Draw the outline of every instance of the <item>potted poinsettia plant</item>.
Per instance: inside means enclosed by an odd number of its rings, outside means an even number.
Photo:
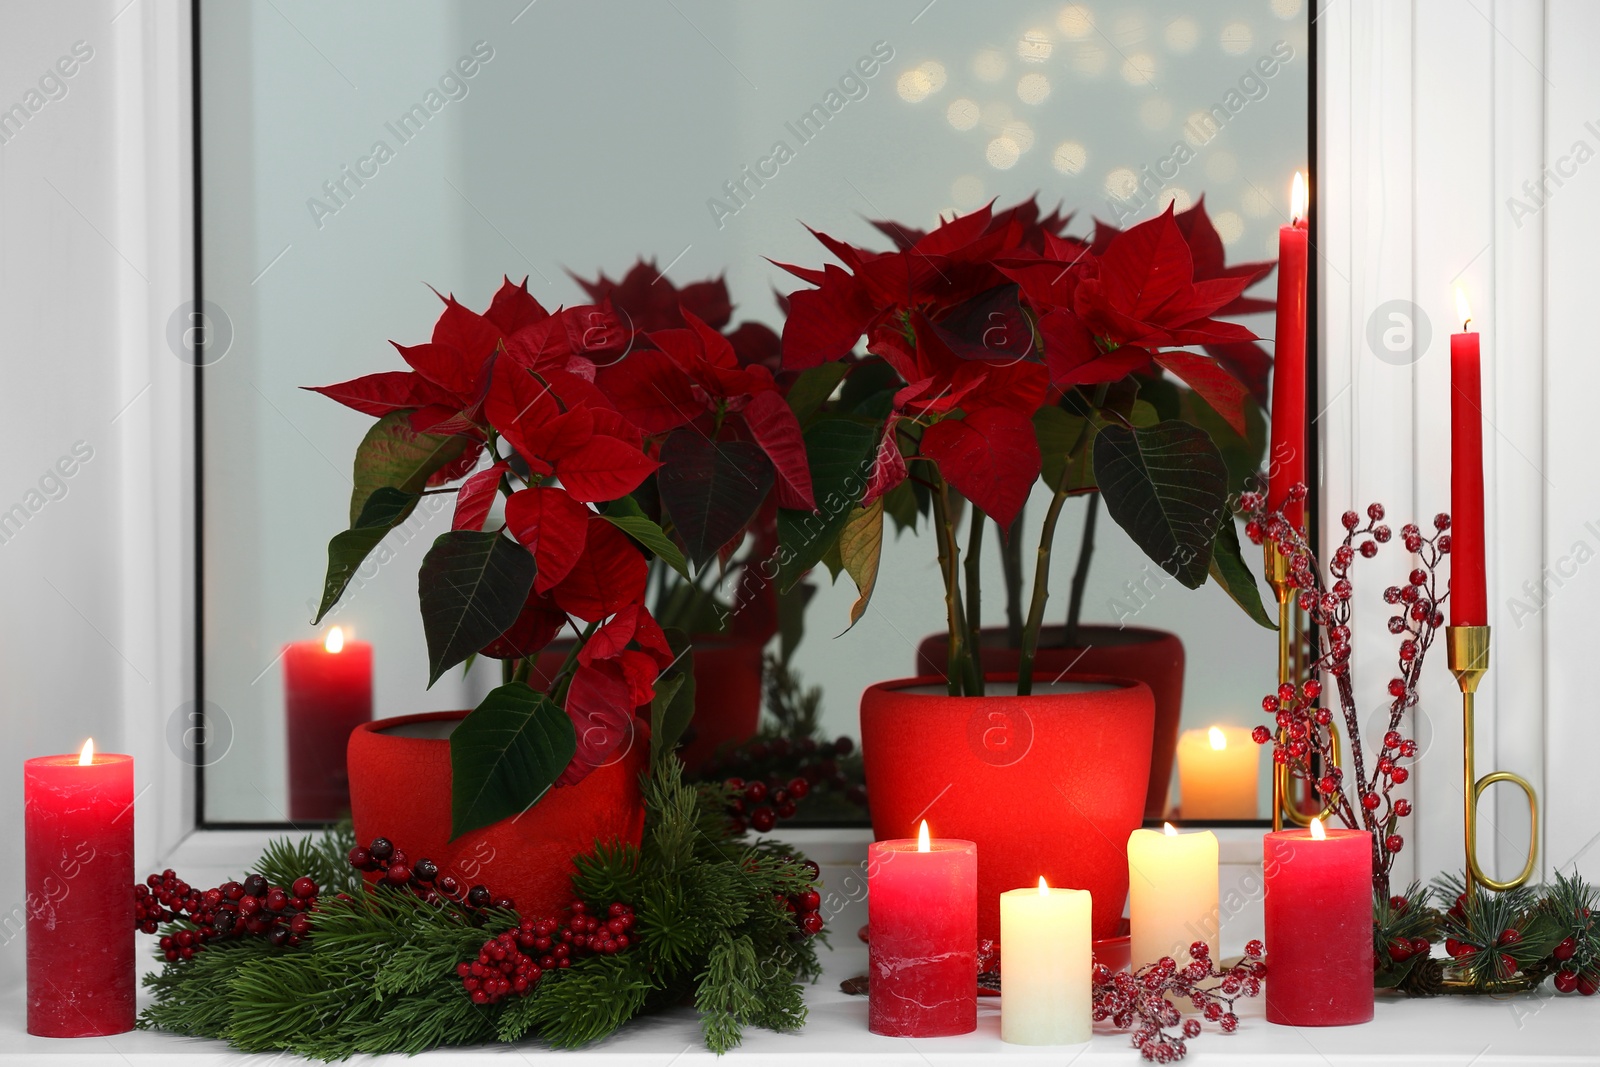
[[[1074,565],[1066,592],[1064,622],[1042,626],[1034,652],[1034,669],[1053,677],[1067,670],[1125,675],[1147,682],[1156,698],[1156,720],[1145,818],[1162,818],[1167,812],[1168,791],[1181,725],[1186,650],[1178,634],[1136,624],[1144,602],[1139,595],[1107,604],[1113,618],[1105,623],[1084,623],[1082,614],[1102,501],[1090,469],[1084,468],[1073,492],[1086,498]],[[1204,429],[1218,446],[1227,469],[1229,494],[1241,493],[1260,465],[1265,446],[1265,410],[1271,358],[1258,342],[1225,321],[1208,339],[1190,335],[1190,340],[1245,388],[1246,395],[1235,404],[1237,391],[1230,386],[1219,401],[1230,414],[1225,418],[1209,400],[1180,379],[1167,378],[1155,362],[1134,372],[1140,397],[1164,417],[1174,417]],[[1025,596],[1023,537],[1006,538],[996,523],[1005,588],[1003,625],[980,626],[976,597],[968,596],[973,609],[969,621],[982,663],[989,670],[1016,670],[1020,664],[1024,618],[1030,606]],[[1221,239],[1208,218],[1203,197],[1192,207],[1174,215],[1174,221],[1189,249],[1196,284],[1233,277],[1254,283],[1273,269],[1271,261],[1228,266]],[[1022,223],[1019,240],[1032,251],[1042,250],[1044,233],[1067,243],[1070,217],[1041,214],[1033,201],[1025,201],[1004,214]],[[1227,548],[1213,557],[1210,571],[1259,625],[1272,625],[1254,586],[1222,571],[1234,554]],[[948,655],[948,634],[935,632],[918,647],[918,671],[941,669]],[[1222,319],[1273,309],[1275,301],[1239,294],[1213,314]],[[1083,245],[1090,254],[1101,256],[1121,230],[1099,222]],[[924,234],[896,223],[875,224],[901,247],[907,247]],[[1035,418],[1058,427],[1065,422],[1061,410],[1044,410]],[[982,528],[969,526],[969,536],[984,537]],[[968,561],[982,545],[969,542]]]
[[[844,266],[785,267],[812,286],[791,294],[783,339],[784,367],[801,373],[789,395],[804,419],[818,513],[780,510],[780,570],[786,583],[824,560],[852,575],[860,593],[851,621],[864,611],[876,580],[885,515],[911,525],[926,515],[935,536],[946,610],[944,678],[902,680],[871,687],[863,698],[862,727],[874,826],[881,835],[904,836],[912,816],[926,809],[938,833],[980,841],[980,926],[996,930],[998,893],[1044,874],[1094,891],[1096,930],[1106,933],[1119,917],[1127,870],[1121,844],[1142,819],[1155,711],[1148,686],[1111,677],[1043,684],[1035,681],[1054,537],[1067,498],[1092,491],[1151,558],[1188,587],[1214,577],[1263,619],[1258,591],[1240,552],[1228,495],[1229,467],[1208,430],[1174,409],[1169,373],[1242,439],[1247,433],[1247,389],[1218,357],[1185,348],[1250,342],[1249,330],[1214,318],[1260,276],[1257,271],[1197,279],[1191,240],[1172,212],[1094,244],[1061,236],[1061,221],[1025,206],[996,214],[987,207],[877,253],[817,234]],[[1037,479],[1050,493],[1014,674],[988,673],[978,651],[978,549],[988,519],[1009,539]],[[957,530],[962,503],[969,516],[965,567]],[[867,356],[853,351],[864,335]]]

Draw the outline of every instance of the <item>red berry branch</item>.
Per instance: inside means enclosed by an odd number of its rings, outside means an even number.
[[[1134,972],[1114,971],[1097,962],[1092,975],[1093,1019],[1110,1022],[1119,1029],[1133,1029],[1132,1040],[1145,1059],[1160,1063],[1174,1062],[1186,1056],[1186,1040],[1196,1038],[1203,1028],[1199,1017],[1184,1018],[1177,1004],[1187,1000],[1208,1021],[1217,1023],[1225,1034],[1235,1031],[1239,1020],[1233,1009],[1237,998],[1258,996],[1266,969],[1263,943],[1255,939],[1247,944],[1244,959],[1229,969],[1220,969],[1211,961],[1208,944],[1196,941],[1188,949],[1193,961],[1180,969],[1172,957],[1165,957]]]
[[[1379,502],[1368,506],[1365,520],[1355,511],[1345,511],[1341,520],[1346,533],[1334,551],[1328,570],[1333,584],[1326,585],[1304,533],[1287,522],[1280,511],[1268,512],[1261,493],[1244,493],[1240,504],[1251,516],[1245,531],[1254,543],[1272,542],[1289,560],[1288,582],[1301,608],[1318,629],[1320,645],[1300,687],[1285,683],[1262,701],[1264,710],[1275,717],[1277,731],[1258,725],[1252,734],[1259,744],[1274,743],[1274,763],[1288,766],[1294,776],[1312,782],[1326,804],[1348,827],[1368,830],[1373,836],[1375,890],[1386,899],[1394,857],[1404,846],[1404,837],[1396,832],[1399,819],[1410,814],[1410,802],[1392,793],[1411,773],[1402,761],[1416,757],[1417,745],[1401,731],[1406,711],[1416,705],[1423,661],[1445,619],[1441,606],[1449,595],[1438,569],[1450,550],[1450,517],[1442,512],[1433,519],[1435,534],[1426,537],[1415,523],[1401,527],[1402,543],[1418,562],[1404,585],[1387,587],[1383,599],[1399,611],[1387,621],[1390,633],[1400,637],[1397,675],[1388,682],[1389,713],[1387,726],[1372,773],[1368,775],[1350,663],[1353,584],[1349,573],[1357,555],[1370,560],[1393,537]],[[1334,765],[1333,711],[1319,703],[1323,688],[1318,674],[1330,675],[1337,690],[1350,769]],[[1299,483],[1290,489],[1290,500],[1303,500],[1307,490]]]
[[[475,960],[462,962],[456,966],[464,988],[475,1004],[495,1004],[512,994],[526,996],[548,971],[569,968],[573,960],[588,955],[613,955],[628,948],[635,923],[634,909],[619,902],[611,903],[603,914],[591,914],[585,902],[576,899],[568,906],[566,919],[523,919],[516,929],[505,931],[485,942]]]

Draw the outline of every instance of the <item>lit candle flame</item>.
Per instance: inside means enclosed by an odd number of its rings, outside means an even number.
[[[1305,178],[1301,172],[1296,171],[1293,180],[1291,194],[1291,222],[1297,222],[1306,217],[1307,189]]]
[[[92,738],[89,738],[85,743],[80,752],[78,760],[78,766],[88,766],[93,764],[95,750]]]
[[[327,652],[335,654],[341,652],[344,646],[344,637],[341,626],[334,626],[328,632],[325,638],[324,647]]]
[[[1163,831],[1166,836],[1178,836],[1178,832],[1174,826],[1169,822],[1163,822]]]
[[[1049,889],[1045,877],[1041,876],[1039,880],[1038,888],[1040,896],[1047,896],[1049,893]]]
[[[1320,817],[1314,817],[1311,822],[1310,827],[1310,832],[1312,839],[1319,840],[1326,840],[1326,833]]]
[[[1455,299],[1458,316],[1462,322],[1462,332],[1467,332],[1472,317],[1470,307],[1463,287],[1458,284],[1455,288]]]
[[[1226,736],[1220,728],[1214,726],[1209,729],[1208,734],[1210,746],[1213,750],[1220,751],[1225,750],[1227,746],[1227,741]]]
[[[927,822],[924,819],[921,823],[918,836],[918,852],[931,852],[930,836]]]

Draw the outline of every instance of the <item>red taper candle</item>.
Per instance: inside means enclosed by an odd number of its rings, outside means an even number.
[[[27,964],[27,1031],[42,1037],[87,1037],[119,1034],[133,1029],[135,1022],[136,967],[135,958],[133,759],[127,755],[94,753],[91,740],[79,754],[39,757],[27,760],[24,767]]]
[[[333,627],[322,641],[299,641],[288,646],[284,657],[290,818],[294,820],[334,820],[348,815],[350,806],[346,754],[350,734],[357,726],[372,719],[372,647],[369,643],[345,640],[341,628]]]
[[[1488,625],[1485,547],[1485,501],[1483,467],[1483,425],[1479,333],[1467,330],[1471,317],[1464,292],[1457,286],[1456,299],[1463,330],[1451,336],[1451,459],[1451,535],[1449,596],[1451,625]]]
[[[1374,1017],[1372,906],[1373,886],[1372,835],[1364,830],[1324,830],[1319,819],[1309,829],[1295,828],[1264,835],[1265,933],[1267,954],[1266,1019],[1272,1023],[1302,1027],[1344,1025],[1368,1022]]]
[[[1291,200],[1291,224],[1279,228],[1278,284],[1270,422],[1271,446],[1268,457],[1268,508],[1282,511],[1290,523],[1297,528],[1303,526],[1303,502],[1287,500],[1290,487],[1306,481],[1306,363],[1308,232],[1305,214],[1306,190],[1303,176],[1296,172]]]

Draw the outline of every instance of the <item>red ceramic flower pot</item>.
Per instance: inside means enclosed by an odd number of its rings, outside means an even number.
[[[1044,626],[1035,658],[1035,680],[1050,681],[1069,671],[1073,674],[1104,674],[1144,681],[1151,689],[1156,705],[1149,780],[1144,810],[1145,818],[1164,818],[1181,723],[1185,654],[1181,640],[1173,633],[1148,628],[1087,625],[1078,627],[1083,643],[1069,648],[1064,643],[1064,626]],[[1008,647],[1005,628],[985,628],[980,636],[983,669],[987,672],[1015,672],[1019,667],[1020,650]],[[945,673],[948,654],[948,633],[937,633],[924,639],[917,650],[917,673]]]
[[[678,752],[689,774],[697,773],[723,745],[731,747],[751,738],[758,729],[762,698],[762,656],[767,637],[756,634],[748,636],[705,634],[693,637],[695,692],[695,712]],[[531,682],[538,688],[549,684],[564,663],[571,646],[566,641],[551,645],[535,660]]]
[[[862,745],[874,833],[878,839],[915,837],[918,819],[926,819],[934,837],[975,840],[978,847],[979,937],[999,940],[999,893],[1036,884],[1041,875],[1055,886],[1090,890],[1093,900],[1093,929],[1096,939],[1114,935],[1128,891],[1127,839],[1142,821],[1155,713],[1152,692],[1142,681],[1104,676],[1076,676],[1069,681],[1036,686],[1032,696],[1016,696],[1013,675],[989,675],[989,696],[950,697],[938,675],[881,683],[864,691],[861,709]]]
[[[448,735],[468,712],[458,711],[403,716],[364,723],[352,732],[347,750],[353,823],[357,839],[364,843],[380,835],[388,838],[414,858],[428,857],[465,885],[484,884],[494,893],[511,897],[524,915],[554,914],[572,899],[573,856],[592,853],[597,844],[620,840],[637,845],[642,836],[645,813],[638,780],[648,764],[648,726],[639,722],[630,744],[576,785],[552,788],[526,812],[450,841],[451,775]]]

